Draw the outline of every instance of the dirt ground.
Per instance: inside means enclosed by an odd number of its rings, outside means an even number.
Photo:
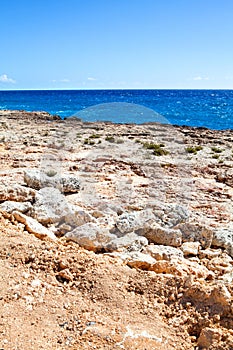
[[[57,243],[40,241],[32,235],[24,231],[20,224],[13,223],[9,220],[1,217],[0,225],[1,237],[0,243],[1,285],[0,301],[1,305],[0,338],[1,349],[7,350],[26,349],[141,349],[178,349],[183,350],[198,349],[196,342],[201,330],[205,325],[209,327],[214,324],[220,330],[216,345],[210,349],[233,349],[232,318],[225,319],[225,324],[219,322],[219,316],[213,312],[213,305],[201,305],[201,300],[196,304],[188,301],[185,291],[185,283],[184,278],[133,269],[124,265],[121,260],[100,254],[98,255],[80,248],[74,243]]]

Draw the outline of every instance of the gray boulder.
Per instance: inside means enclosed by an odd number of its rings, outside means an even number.
[[[222,228],[215,231],[213,235],[212,246],[220,247],[226,249],[227,253],[232,257],[233,257],[233,227],[231,226],[223,228]]]
[[[182,233],[182,241],[185,242],[200,242],[200,243],[204,249],[208,248],[211,246],[213,237],[213,232],[211,229],[204,225],[195,223],[184,223],[176,226],[177,230],[179,228]]]

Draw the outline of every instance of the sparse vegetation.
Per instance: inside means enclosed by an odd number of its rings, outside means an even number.
[[[215,154],[211,156],[213,157],[211,158],[215,159],[219,159],[219,155],[217,154]]]
[[[185,149],[187,153],[192,154],[198,154],[196,153],[200,151],[204,148],[201,146],[190,146]]]
[[[108,136],[104,139],[107,141],[112,143],[115,142],[115,138],[112,136]]]
[[[93,135],[89,136],[89,139],[96,139],[102,137],[98,134],[91,134]]]
[[[169,152],[163,148],[164,146],[164,144],[155,144],[151,142],[149,143],[150,142],[145,142],[144,144],[143,142],[143,147],[150,150],[153,150],[153,154],[157,156],[160,156],[169,154]]]
[[[223,150],[216,147],[212,147],[211,150],[215,153],[222,153]]]

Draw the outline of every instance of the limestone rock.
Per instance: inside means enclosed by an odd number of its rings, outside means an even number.
[[[189,213],[186,207],[180,205],[174,204],[167,204],[157,203],[156,207],[153,209],[153,213],[156,218],[156,222],[158,222],[161,226],[165,226],[171,228],[181,223],[186,222],[189,217]]]
[[[156,262],[151,268],[154,272],[159,273],[171,274],[177,276],[191,276],[191,275],[195,276],[199,278],[213,278],[213,273],[208,270],[208,269],[194,261],[189,261],[188,259],[182,258],[173,258],[169,261],[163,260],[156,261]]]
[[[200,247],[200,243],[198,242],[184,242],[181,247],[182,252],[183,250],[184,256],[187,256],[192,255],[196,256],[198,255],[199,247]]]
[[[71,231],[66,233],[65,236],[67,239],[73,241],[77,243],[81,246],[88,250],[97,251],[99,251],[103,249],[106,245],[108,243],[117,236],[112,235],[107,231],[102,230],[96,225],[92,223],[87,223],[83,225],[78,227]]]
[[[32,208],[32,206],[30,202],[20,202],[10,201],[6,201],[1,204],[0,205],[0,209],[8,213],[12,213],[14,211],[18,211],[22,213],[25,213]]]
[[[230,225],[229,227],[223,228],[220,229],[215,231],[213,237],[212,245],[218,247],[225,248],[228,254],[232,257],[233,257],[233,229]]]
[[[38,191],[35,197],[35,203],[33,207],[33,211],[32,214],[34,218],[43,224],[47,224],[59,222],[63,217],[69,213],[69,207],[65,197],[57,188],[49,187],[45,187]]]
[[[78,178],[76,176],[67,174],[63,174],[61,175],[57,173],[49,172],[44,172],[37,169],[29,169],[24,172],[24,180],[26,184],[30,187],[38,190],[45,187],[53,187],[58,189],[65,193],[75,193],[79,191],[80,187],[80,182]]]
[[[174,257],[183,257],[183,254],[181,250],[176,248],[162,245],[150,245],[146,247],[145,247],[142,252],[151,255],[154,259],[159,260],[170,260]]]
[[[184,223],[176,226],[176,228],[180,229],[182,233],[182,241],[185,242],[200,242],[203,248],[208,248],[211,246],[213,237],[213,231],[207,227],[203,225],[194,223]]]
[[[33,234],[37,237],[44,240],[44,239],[48,239],[55,240],[57,239],[53,232],[52,232],[45,227],[39,223],[34,219],[23,214],[19,212],[15,211],[13,214],[16,220],[25,225],[26,229],[28,232]]]
[[[146,254],[139,252],[130,252],[126,254],[121,256],[128,266],[144,270],[150,270],[156,261],[156,260],[147,254]]]
[[[120,232],[124,234],[127,233],[132,232],[140,228],[141,228],[142,224],[139,219],[136,213],[125,213],[121,215],[120,215],[116,223],[116,226]]]
[[[29,188],[16,184],[11,186],[11,185],[0,184],[0,201],[14,201],[18,202],[33,201],[36,192],[33,189]]]
[[[120,237],[118,237],[110,241],[105,247],[106,251],[118,251],[126,249],[129,251],[138,251],[142,250],[142,248],[148,244],[148,240],[144,237],[143,236],[139,236],[132,232]]]
[[[182,234],[180,230],[176,229],[164,228],[160,226],[154,222],[148,229],[145,233],[145,236],[150,242],[163,245],[178,247],[181,246],[182,240]],[[140,229],[137,233],[139,234],[141,233]]]

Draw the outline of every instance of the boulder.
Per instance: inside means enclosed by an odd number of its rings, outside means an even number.
[[[101,251],[106,245],[108,243],[113,239],[117,238],[116,237],[115,235],[111,235],[108,231],[102,230],[96,225],[92,223],[87,223],[77,228],[65,234],[65,238],[68,240],[74,241],[84,248],[95,252],[97,251]]]
[[[8,213],[12,213],[13,211],[17,211],[23,213],[25,213],[32,208],[32,206],[30,202],[20,202],[10,201],[6,201],[0,204],[0,209]]]
[[[66,198],[57,188],[51,187],[45,187],[38,191],[35,197],[35,203],[32,212],[32,216],[41,223],[45,225],[49,224],[60,223],[59,225],[66,224],[74,228],[82,225],[86,223],[95,220],[89,214],[84,211],[79,207],[72,205],[67,202]]]
[[[17,184],[15,185],[10,185],[0,184],[0,201],[14,201],[18,202],[33,201],[35,196],[36,191],[33,190],[33,189],[22,186]]]
[[[187,221],[189,217],[189,213],[186,207],[176,204],[165,204],[157,203],[157,204],[153,209],[153,213],[155,217],[157,222],[162,226],[172,228],[177,225],[179,224]]]
[[[213,237],[213,231],[209,228],[201,224],[195,223],[184,223],[176,226],[175,228],[180,230],[182,233],[182,241],[185,242],[200,242],[200,243],[203,248],[208,248],[211,246]]]
[[[182,242],[182,234],[180,230],[176,229],[164,228],[162,227],[158,224],[154,222],[154,223],[149,226],[144,232],[145,237],[149,240],[149,242],[157,244],[170,246],[177,247],[181,246]],[[143,233],[143,230],[138,230],[140,231],[136,231],[136,233],[141,234]]]
[[[41,171],[37,169],[28,169],[30,170],[25,170],[24,175],[24,180],[28,187],[39,190],[40,189],[46,187],[52,187],[56,188],[65,193],[75,193],[79,191],[80,187],[80,182],[78,178],[76,176],[67,174],[62,174],[62,175],[52,171],[46,171],[48,172]]]
[[[34,219],[23,214],[19,212],[15,211],[13,214],[16,220],[21,223],[25,225],[26,230],[30,233],[34,234],[37,237],[43,240],[48,239],[55,240],[57,239],[53,232],[52,232],[45,227],[39,223]]]
[[[224,228],[224,227],[215,231],[213,235],[212,247],[213,246],[220,247],[226,249],[227,253],[232,257],[233,257],[233,227],[229,225],[229,226]]]
[[[119,216],[118,220],[116,222],[116,226],[119,231],[123,234],[125,234],[137,230],[142,227],[142,223],[141,223],[137,214],[133,212],[134,213],[123,213],[123,214]]]
[[[144,248],[142,252],[151,256],[155,259],[158,260],[170,260],[174,257],[183,257],[183,254],[181,250],[173,247],[161,245],[148,245],[148,246]]]
[[[139,236],[132,232],[120,237],[118,237],[112,240],[105,246],[105,250],[108,251],[119,251],[123,250],[134,251],[141,251],[145,245],[146,246],[148,244],[148,240],[144,237],[143,236]]]

